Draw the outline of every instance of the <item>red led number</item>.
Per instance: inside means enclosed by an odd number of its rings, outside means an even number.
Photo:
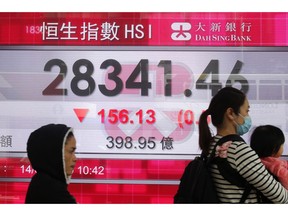
[[[136,115],[137,119],[131,119],[129,115],[129,111],[125,109],[118,110],[116,109],[111,109],[107,112],[105,109],[101,109],[98,113],[101,119],[101,123],[105,123],[107,119],[107,121],[112,124],[116,124],[120,123],[125,124],[129,123],[132,124],[143,124],[143,122],[145,122],[149,124],[153,124],[156,122],[155,111],[151,109],[148,110],[143,112],[143,110],[141,109],[136,112],[135,113],[135,117]]]

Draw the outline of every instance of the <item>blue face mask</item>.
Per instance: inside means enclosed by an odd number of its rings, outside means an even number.
[[[244,123],[241,125],[240,125],[236,123],[237,124],[236,131],[237,129],[237,134],[240,135],[242,135],[248,132],[252,125],[252,122],[250,116],[248,116],[248,115],[244,117],[240,114],[239,115],[244,118]]]

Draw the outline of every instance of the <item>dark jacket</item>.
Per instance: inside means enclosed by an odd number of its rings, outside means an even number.
[[[69,180],[64,171],[64,149],[68,133],[72,132],[72,129],[62,124],[48,124],[36,130],[30,134],[27,144],[27,151],[28,157],[33,168],[37,173],[32,177],[26,196],[25,203],[76,203],[75,199],[69,192],[67,188]]]

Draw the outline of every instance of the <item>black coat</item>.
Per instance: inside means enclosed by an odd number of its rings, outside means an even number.
[[[26,196],[25,203],[76,203],[75,199],[69,192],[67,188],[68,187],[69,179],[66,175],[64,169],[64,149],[68,133],[72,132],[72,129],[62,124],[54,125],[56,124],[49,124],[38,129],[31,133],[27,143],[27,149],[28,157],[33,168],[37,173],[32,177]]]

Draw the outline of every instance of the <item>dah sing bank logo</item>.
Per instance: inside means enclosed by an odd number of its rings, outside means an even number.
[[[171,27],[174,32],[172,33],[171,38],[176,41],[187,41],[191,39],[191,35],[189,31],[191,30],[191,24],[186,22],[179,22],[175,23],[172,23]]]
[[[187,41],[191,40],[191,37],[194,41],[201,42],[208,42],[206,41],[213,42],[252,42],[251,29],[252,24],[249,22],[244,22],[240,23],[234,22],[226,22],[225,24],[217,22],[213,22],[209,24],[200,22],[192,26],[189,22],[175,22],[171,24],[172,33],[170,38],[175,41]],[[190,32],[193,31],[193,34]]]

